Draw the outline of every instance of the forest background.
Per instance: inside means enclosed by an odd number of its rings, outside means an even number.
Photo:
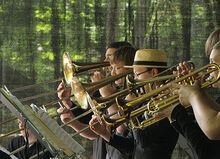
[[[106,45],[114,41],[126,41],[131,42],[136,48],[148,48],[164,50],[167,54],[169,66],[185,61],[191,60],[196,64],[196,68],[203,66],[208,63],[208,59],[205,55],[205,42],[208,36],[212,31],[220,26],[220,0],[46,0],[0,0],[0,83],[2,87],[6,85],[10,90],[24,86],[60,78],[63,77],[62,68],[62,56],[64,52],[68,52],[73,60],[79,62],[101,62],[104,58]],[[41,85],[34,88],[13,93],[19,98],[25,99],[22,101],[27,104],[34,103],[40,106],[58,98],[55,94],[48,94],[36,99],[29,100],[27,97],[56,90],[58,82],[46,85]],[[0,123],[15,116],[2,104],[0,106]],[[82,138],[77,135],[77,140],[87,149],[85,156],[90,156],[92,152],[91,141]],[[17,121],[0,126],[0,133],[3,134],[8,132],[17,128]],[[0,140],[0,144],[6,146],[11,137]],[[215,98],[219,91],[209,90]],[[49,109],[53,114],[59,106]],[[70,132],[74,132],[66,128]]]

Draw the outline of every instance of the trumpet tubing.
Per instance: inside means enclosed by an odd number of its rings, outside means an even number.
[[[113,120],[114,119],[106,119],[104,116],[103,118],[109,130],[112,132],[120,125],[128,121],[129,121],[132,127],[135,128],[144,128],[157,122],[163,119],[154,119],[153,114],[174,104],[176,105],[179,104],[179,96],[177,95],[173,95],[172,90],[171,91],[168,84],[167,84],[146,94],[130,102],[123,104],[124,101],[121,101],[117,102],[119,107],[120,112],[123,116],[121,118]],[[200,80],[201,82],[201,88],[209,87],[210,86],[214,83],[218,81],[220,77],[220,67],[216,64],[208,64],[186,75],[171,82],[171,83],[175,83],[187,85],[192,85],[195,81],[196,80]],[[219,71],[218,72],[217,78],[213,79],[214,78],[207,78],[205,81],[205,76],[215,71]],[[150,116],[149,117],[149,118],[141,122],[139,121],[137,117],[144,114],[145,113]],[[135,109],[136,107],[144,102],[148,101],[149,100],[148,104],[145,105],[137,109]],[[134,123],[133,119],[136,119],[136,124]],[[198,76],[195,76],[200,73],[203,73]],[[207,71],[205,70],[210,69]]]
[[[176,67],[180,64],[175,64],[177,65],[172,66],[169,68],[163,71],[149,79],[145,80],[135,80],[129,76],[128,75],[126,79],[127,85],[128,87],[136,84],[147,83],[155,82],[158,81],[169,80],[169,81],[174,78],[178,76],[175,74],[173,74],[173,71],[176,71]],[[193,62],[189,61],[187,62],[192,70],[193,68],[194,70],[194,66],[195,67]]]
[[[193,84],[195,80],[200,80],[201,84],[200,85],[201,88],[205,88],[210,86],[214,83],[218,81],[220,77],[220,67],[216,64],[209,64],[207,65],[202,67],[196,70],[191,73],[180,78],[172,82],[186,85],[191,85]],[[148,108],[150,113],[155,113],[161,110],[162,109],[164,109],[169,106],[178,102],[179,100],[179,96],[177,95],[173,95],[171,90],[170,92],[168,87],[167,88],[162,90],[164,91],[157,92],[162,94],[156,97],[151,99],[149,103]],[[216,79],[208,77],[209,78],[204,78],[208,75],[214,71],[218,71],[218,75]],[[194,76],[199,73],[203,73],[202,74],[197,76],[198,77]],[[207,70],[209,71],[206,71]],[[204,71],[206,72],[203,72]]]

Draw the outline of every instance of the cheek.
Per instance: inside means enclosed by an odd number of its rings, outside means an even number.
[[[220,87],[220,81],[217,82],[212,85],[212,87]]]
[[[123,84],[124,78],[123,78],[116,80],[115,83],[118,84]]]
[[[141,75],[140,75],[138,79],[140,80],[144,80],[150,78],[151,77],[150,74],[146,73],[145,73]]]
[[[19,128],[24,128],[23,124],[19,124]]]

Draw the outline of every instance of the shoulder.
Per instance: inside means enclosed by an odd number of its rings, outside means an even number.
[[[13,138],[12,138],[11,142],[13,143],[20,142],[24,142],[24,137],[22,136],[17,136]]]
[[[17,136],[13,138],[12,138],[9,144],[9,148],[12,149],[22,146],[25,144],[25,141],[23,136]]]
[[[11,152],[24,145],[25,143],[23,136],[17,136],[13,138],[12,138],[8,145],[8,150]]]

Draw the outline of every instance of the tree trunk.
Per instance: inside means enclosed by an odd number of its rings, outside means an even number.
[[[215,17],[216,23],[216,27],[220,27],[220,1],[219,0],[215,0],[214,7],[215,5]]]
[[[60,65],[61,67],[60,60],[60,21],[58,15],[58,10],[56,4],[57,3],[56,0],[52,0],[52,4],[51,9],[52,7],[51,23],[52,27],[51,32],[51,45],[54,56],[54,79],[57,79],[60,75],[61,74],[60,71]]]
[[[35,59],[35,54],[33,46],[34,41],[33,38],[34,40],[33,21],[33,7],[32,9],[33,4],[31,0],[25,0],[25,6],[24,15],[28,15],[25,19],[26,38],[27,44],[27,49],[28,61],[30,69],[30,75],[32,83],[35,83],[36,81],[36,72],[34,67]]]
[[[158,18],[157,13],[157,9],[155,12],[155,18],[154,23],[152,27],[152,31],[149,38],[150,39],[149,44],[150,42],[150,48],[153,49],[158,49],[159,42],[158,37],[158,21],[157,16]]]
[[[105,57],[105,51],[106,45],[105,40],[106,38],[104,30],[105,30],[105,18],[106,16],[104,10],[106,9],[101,6],[102,4],[100,0],[95,0],[95,18],[96,34],[96,40],[98,43],[98,45],[96,45],[96,51],[97,49],[100,54],[101,52],[101,61],[103,61]]]
[[[106,29],[106,43],[107,45],[114,41],[115,41],[119,38],[117,36],[118,34],[119,18],[120,12],[120,0],[108,0],[107,16]]]
[[[133,11],[131,4],[131,0],[128,0],[128,41],[131,41],[132,31],[132,26],[134,22]]]
[[[147,22],[147,17],[151,2],[151,1],[150,1],[141,0],[137,1],[137,9],[136,18],[134,24],[134,29],[133,40],[132,40],[134,45],[139,48],[145,48],[145,38]]]
[[[61,41],[62,47],[61,48],[61,52],[62,54],[65,50],[66,52],[66,37],[65,33],[66,19],[66,0],[63,0],[63,4],[62,8],[64,9],[62,9],[64,17],[62,20],[61,35],[62,36]]]
[[[212,3],[211,4],[210,0],[204,0],[206,11],[206,16],[205,18],[208,25],[206,26],[205,31],[206,31],[205,33],[205,37],[209,38],[208,37],[212,31],[214,31],[215,26],[214,28],[213,10]],[[209,59],[205,56],[203,54],[202,66],[208,63]],[[204,42],[205,44],[206,39]]]
[[[128,17],[127,19],[128,15],[127,16],[128,12],[127,10],[128,10],[126,6],[127,4],[125,1],[124,5],[124,9],[125,7],[124,12],[124,31],[125,41],[128,41],[128,35],[127,37],[128,27],[128,19],[127,21]],[[130,5],[130,4],[129,3],[129,5]]]
[[[85,2],[85,16],[86,14],[85,19],[85,35],[84,33],[85,39],[84,37],[85,43],[85,53],[86,51],[85,58],[87,63],[88,61],[91,62],[91,57],[89,57],[90,45],[91,45],[90,42],[90,36],[89,32],[90,28],[90,21],[88,17],[89,15],[89,9],[88,9],[89,7],[87,3],[87,0]]]
[[[191,14],[192,7],[191,9],[192,5],[192,4],[191,0],[184,0],[186,1],[181,1],[181,8],[180,8],[182,16],[182,30],[183,46],[183,60],[186,61],[190,60],[190,48],[191,32],[191,20],[192,12]]]

